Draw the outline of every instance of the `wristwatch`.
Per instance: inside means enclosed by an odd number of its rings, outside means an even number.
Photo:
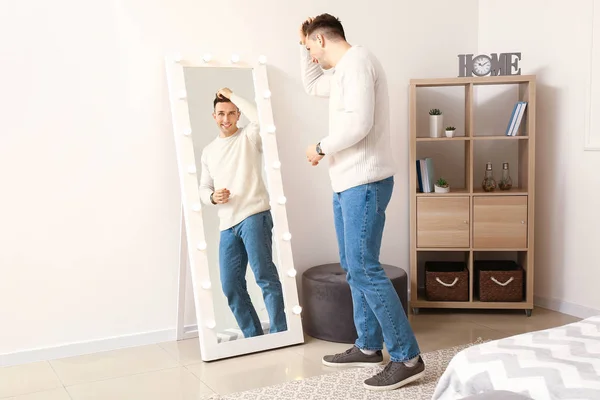
[[[211,192],[210,199],[211,203],[215,204],[214,205],[218,204],[213,200],[213,196],[214,192],[212,194]]]
[[[319,155],[323,156],[325,155],[322,151],[321,147],[320,142],[316,145],[316,151]]]

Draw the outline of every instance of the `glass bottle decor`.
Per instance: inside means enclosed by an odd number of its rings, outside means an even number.
[[[482,187],[485,192],[491,192],[495,190],[496,186],[496,182],[493,177],[492,164],[493,163],[489,162],[486,165],[485,175],[482,183]]]
[[[512,185],[512,180],[510,176],[509,170],[509,166],[508,162],[503,162],[502,176],[498,186],[502,190],[507,190],[511,189]]]

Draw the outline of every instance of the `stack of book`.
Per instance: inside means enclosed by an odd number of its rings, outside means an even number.
[[[512,112],[511,117],[509,121],[505,135],[508,136],[516,136],[520,126],[527,104],[527,102],[520,101],[515,104]]]
[[[417,184],[419,192],[424,193],[429,193],[434,192],[434,176],[433,163],[431,158],[425,158],[416,160],[417,180]]]

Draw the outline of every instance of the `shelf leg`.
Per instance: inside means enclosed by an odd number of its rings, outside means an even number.
[[[531,317],[532,313],[532,309],[526,309],[525,312],[527,317]]]

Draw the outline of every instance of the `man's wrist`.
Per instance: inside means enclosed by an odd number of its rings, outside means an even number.
[[[213,199],[214,191],[212,194],[211,192],[210,199],[211,203],[215,205],[217,204]]]

